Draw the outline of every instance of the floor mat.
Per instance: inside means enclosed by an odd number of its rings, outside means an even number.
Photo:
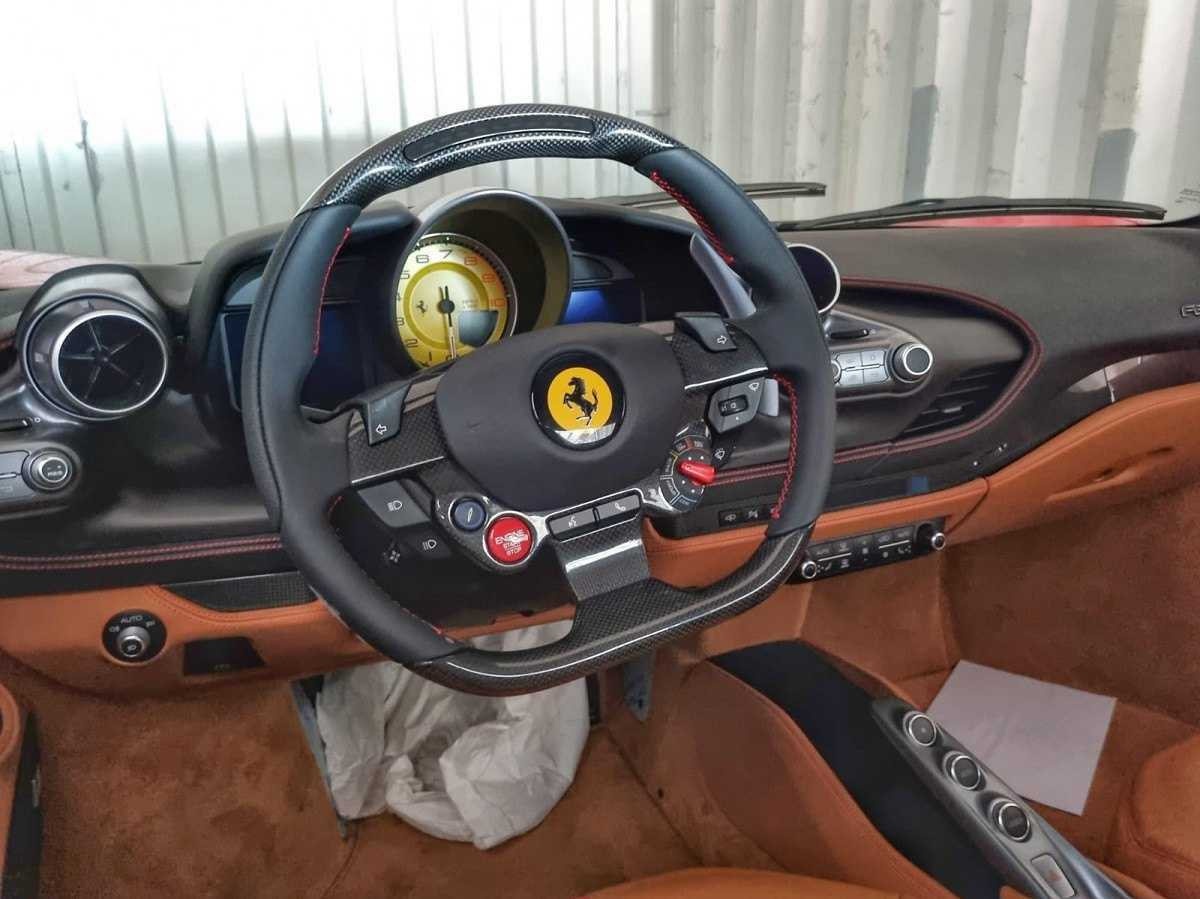
[[[1115,706],[1115,699],[964,661],[957,665],[928,709],[932,716],[1022,796],[1077,815],[1084,810]]]
[[[543,823],[532,831],[486,853],[466,844],[446,842],[417,832],[389,814],[358,823],[354,854],[328,896],[332,899],[356,899],[363,896],[416,897],[577,897],[606,886],[698,864],[629,769],[606,730],[593,729],[574,783]]]
[[[41,895],[58,899],[101,897],[325,897],[574,896],[624,880],[697,864],[602,729],[592,731],[574,784],[548,818],[534,831],[490,852],[427,837],[391,818],[366,821],[348,841],[341,838],[317,767],[305,742],[287,684],[263,683],[203,690],[179,697],[137,699],[90,696],[58,685],[0,654],[0,680],[37,711],[42,734],[42,798],[46,822]]]
[[[282,683],[230,687],[159,699],[108,698],[88,695],[59,686],[0,654],[0,679],[37,713],[42,740],[42,804],[45,817],[41,894],[48,897],[297,897],[313,899],[325,891],[351,847],[340,839],[321,778],[303,737],[288,686]]]

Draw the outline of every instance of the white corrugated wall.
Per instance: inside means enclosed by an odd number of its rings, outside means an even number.
[[[928,196],[982,194],[1124,198],[1164,205],[1176,216],[1200,211],[1200,0],[505,0],[180,1],[172,0],[5,0],[0,46],[0,246],[157,261],[196,259],[221,236],[288,217],[330,170],[365,146],[411,123],[469,106],[534,99],[606,108],[650,122],[703,151],[740,180],[820,180],[830,185],[827,198],[770,202],[768,211],[779,217],[806,217]],[[554,196],[589,196],[647,190],[646,181],[614,164],[545,160],[515,162],[449,176],[411,192],[411,204],[463,185],[501,183]]]

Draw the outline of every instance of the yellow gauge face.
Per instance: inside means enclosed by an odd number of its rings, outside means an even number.
[[[437,365],[467,354],[478,348],[497,341],[511,330],[516,318],[516,297],[511,277],[504,265],[492,251],[474,239],[457,234],[431,234],[422,238],[404,264],[397,282],[394,317],[399,338],[412,362],[421,368]]]

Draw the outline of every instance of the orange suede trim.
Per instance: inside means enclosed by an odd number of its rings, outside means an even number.
[[[895,893],[886,893],[862,887],[779,872],[729,868],[695,868],[677,871],[615,886],[590,894],[590,899],[722,899],[734,897],[749,899],[902,899]]]
[[[852,880],[875,888],[940,899],[951,899],[952,894],[902,856],[873,826],[802,731],[782,709],[749,686],[711,663],[701,663],[690,673],[679,701],[678,722],[690,729],[695,740],[700,767],[710,793],[729,821],[786,870],[803,871],[838,880]]]
[[[1144,764],[1121,808],[1114,831],[1109,854],[1112,863],[1175,899],[1200,899],[1200,735],[1159,751]]]
[[[3,876],[8,835],[17,784],[17,780],[26,714],[15,698],[4,686],[0,684],[0,880]]]

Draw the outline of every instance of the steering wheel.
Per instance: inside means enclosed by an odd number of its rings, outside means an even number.
[[[495,106],[453,114],[407,129],[370,147],[327,179],[292,220],[271,255],[248,326],[243,365],[244,426],[254,478],[285,547],[310,584],[343,621],[376,649],[433,681],[464,691],[493,695],[535,692],[633,658],[747,609],[769,596],[797,566],[825,500],[832,469],[835,403],[828,356],[815,304],[800,269],[764,215],[719,168],[678,141],[634,120],[582,108],[539,104]],[[636,325],[577,324],[517,335],[463,357],[443,371],[374,388],[327,422],[314,422],[301,410],[300,392],[315,355],[324,287],[338,250],[364,207],[379,196],[473,164],[537,157],[612,159],[632,166],[670,194],[693,216],[707,240],[747,283],[756,311],[734,322],[713,315],[680,317],[671,334]],[[420,478],[432,494],[429,511],[467,564],[519,578],[537,552],[554,552],[577,603],[573,625],[566,637],[544,646],[513,652],[487,652],[451,638],[383,590],[347,551],[330,521],[331,511],[349,490],[399,477]],[[697,430],[722,389],[758,383],[773,375],[792,416],[787,475],[761,544],[742,568],[701,590],[675,588],[651,577],[642,535],[642,516],[679,514],[664,461]],[[601,525],[571,539],[561,528],[573,511]],[[483,525],[463,528],[452,513],[466,499]],[[400,422],[397,436],[381,441],[375,419]]]

